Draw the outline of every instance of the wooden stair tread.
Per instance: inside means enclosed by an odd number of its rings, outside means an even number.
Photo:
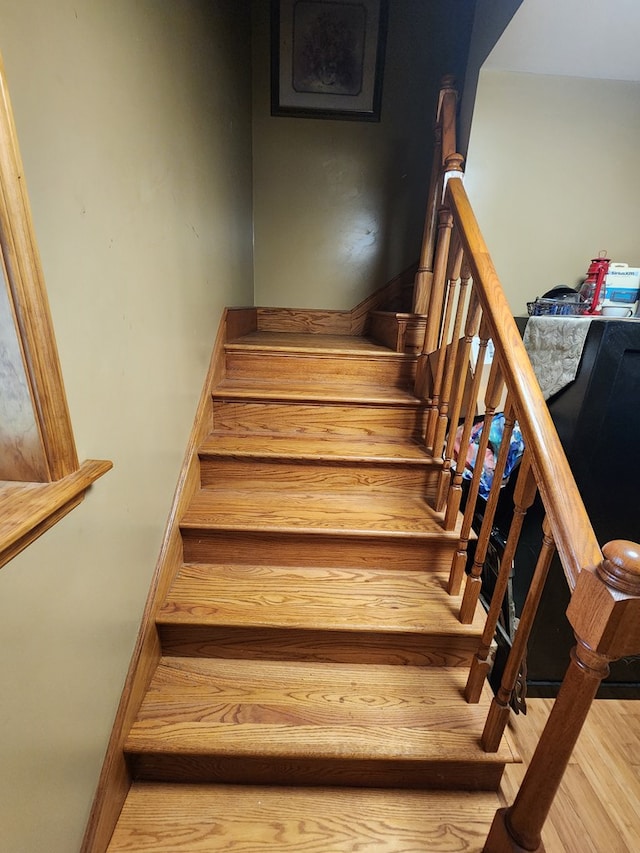
[[[214,397],[227,399],[268,400],[326,403],[331,402],[412,407],[417,408],[423,405],[410,390],[379,384],[357,384],[350,382],[297,382],[278,379],[256,379],[250,380],[224,378],[213,390]]]
[[[479,742],[491,695],[487,689],[478,705],[467,705],[461,698],[467,675],[458,669],[315,663],[179,658],[162,658],[124,746],[128,754],[264,756],[299,759],[337,759],[418,762],[494,765],[517,760],[505,738],[497,753],[485,754]]]
[[[297,436],[254,434],[229,434],[225,432],[212,432],[198,449],[201,456],[210,455],[261,458],[284,458],[320,462],[328,460],[338,462],[371,462],[383,464],[398,463],[409,465],[433,465],[433,459],[422,445],[411,439],[398,439],[378,437],[364,439],[335,436]]]
[[[459,623],[460,596],[447,595],[448,566],[460,532],[461,515],[454,531],[443,531],[443,515],[432,508],[441,460],[433,460],[422,445],[426,403],[411,392],[417,359],[360,336],[255,331],[225,343],[225,374],[212,393],[209,436],[198,447],[200,481],[180,519],[183,563],[154,616],[161,656],[124,743],[125,758],[134,783],[108,850],[172,851],[265,850],[354,851],[480,850],[498,803],[496,792],[505,764],[519,761],[506,736],[495,753],[484,753],[480,741],[492,695],[486,685],[477,705],[463,701],[469,661],[475,653],[484,622],[480,605],[472,625]]]
[[[437,851],[479,853],[496,810],[501,804],[496,792],[469,792],[374,790],[218,785],[195,785],[135,782],[130,790],[107,853],[181,853],[219,853],[233,850],[242,853],[353,853],[433,853]]]
[[[274,530],[299,533],[310,532],[345,534],[356,536],[384,535],[401,537],[408,536],[454,541],[458,537],[460,519],[455,530],[445,532],[442,528],[443,514],[435,512],[422,497],[373,490],[356,492],[328,493],[290,489],[286,492],[248,488],[244,490],[203,489],[196,493],[180,522],[181,529]]]
[[[302,352],[319,354],[354,355],[373,355],[377,357],[398,357],[399,354],[385,346],[365,337],[348,335],[314,334],[262,331],[258,330],[226,342],[225,350],[271,350],[277,352]]]
[[[442,572],[389,571],[358,568],[329,568],[229,565],[186,564],[180,570],[156,619],[160,625],[179,624],[305,628],[315,631],[326,630],[412,633],[447,636],[480,637],[484,620],[479,609],[472,624],[462,625],[457,618],[462,596],[449,596],[446,590],[448,575]]]

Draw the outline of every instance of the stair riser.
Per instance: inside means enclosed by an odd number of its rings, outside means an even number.
[[[288,488],[303,485],[305,489],[324,492],[348,488],[389,490],[425,496],[428,501],[435,499],[438,473],[431,467],[399,464],[368,464],[360,462],[322,463],[312,460],[259,460],[249,457],[219,457],[203,456],[201,460],[201,483],[203,488],[213,488],[217,486],[228,488]]]
[[[230,379],[254,380],[279,378],[284,381],[333,382],[344,381],[346,385],[381,384],[391,387],[406,388],[412,386],[415,378],[415,361],[401,357],[369,357],[355,356],[287,353],[277,353],[266,351],[231,350],[226,353],[226,376]]]
[[[320,631],[291,629],[189,625],[157,624],[164,654],[185,657],[210,657],[230,659],[285,661],[310,661],[315,662],[425,666],[436,667],[469,666],[477,649],[478,639],[455,636],[413,636],[366,632]]]
[[[263,565],[329,567],[354,567],[395,569],[407,571],[449,571],[456,545],[451,541],[427,541],[411,537],[362,536],[355,537],[315,534],[294,534],[277,532],[182,529],[185,562],[255,564],[258,558]]]
[[[253,400],[213,399],[213,430],[242,433],[322,436],[349,436],[359,438],[374,436],[406,438],[420,438],[426,427],[426,419],[424,411],[420,406],[342,405],[335,403],[304,403],[280,401],[264,402]]]
[[[494,791],[498,789],[503,770],[502,764],[453,763],[422,761],[388,761],[318,758],[279,758],[255,756],[144,754],[129,754],[127,758],[134,779],[142,780],[170,782],[322,786],[440,790]]]

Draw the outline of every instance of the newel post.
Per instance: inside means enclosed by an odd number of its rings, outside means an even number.
[[[582,727],[601,681],[609,673],[608,661],[640,653],[640,544],[619,540],[607,544],[603,549],[605,558],[595,571],[586,569],[580,573],[567,613],[577,639],[565,678],[515,801],[511,807],[497,811],[483,853],[518,853],[522,851],[542,852],[541,831]]]

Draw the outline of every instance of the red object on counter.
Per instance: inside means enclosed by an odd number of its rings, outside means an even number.
[[[600,257],[591,260],[586,279],[580,289],[580,296],[583,302],[589,302],[589,306],[585,313],[591,315],[600,313],[605,291],[605,280],[609,269],[610,259],[602,257],[602,252]]]

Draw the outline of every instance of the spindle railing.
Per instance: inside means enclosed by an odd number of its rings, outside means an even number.
[[[484,419],[467,493],[457,550],[450,571],[449,591],[456,595],[465,583],[459,619],[471,623],[480,593],[482,572],[509,456],[511,435],[517,424],[525,447],[516,475],[513,517],[478,652],[471,666],[465,694],[468,702],[478,702],[489,667],[489,655],[525,515],[538,491],[545,510],[541,550],[499,688],[491,706],[481,741],[486,751],[496,751],[509,717],[512,698],[551,561],[557,550],[572,595],[567,616],[577,639],[567,674],[514,805],[497,813],[484,849],[489,853],[543,850],[540,833],[588,710],[611,660],[640,652],[640,545],[627,541],[608,543],[602,553],[463,185],[461,156],[449,153],[442,168],[437,159],[431,186],[436,188],[433,228],[427,223],[424,235],[436,234],[432,268],[416,279],[417,302],[428,309],[425,337],[417,372],[416,393],[427,401],[425,445],[442,464],[436,502],[447,531],[455,528],[463,499],[463,476],[471,434],[480,416]],[[502,438],[494,454],[493,480],[483,470],[493,424],[499,411],[504,413]],[[472,561],[467,553],[480,489],[487,499]],[[439,121],[445,108],[455,116],[455,102],[447,89],[439,104]]]

